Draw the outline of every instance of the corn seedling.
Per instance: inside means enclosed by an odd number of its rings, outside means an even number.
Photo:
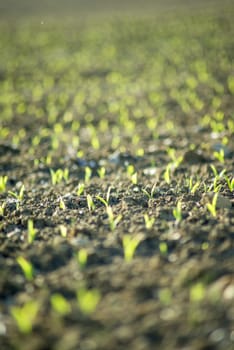
[[[92,169],[89,167],[85,167],[85,180],[84,178],[86,184],[87,183],[88,183],[92,175]]]
[[[147,196],[149,200],[153,198],[155,193],[156,183],[154,183],[152,187],[150,192],[149,193],[146,189],[142,189],[142,192]]]
[[[204,299],[205,295],[205,289],[204,285],[200,282],[199,282],[195,284],[190,288],[190,301],[193,302],[198,302]]]
[[[66,182],[68,181],[69,177],[69,169],[67,168],[63,169],[65,170],[61,169],[57,169],[55,172],[53,169],[50,169],[50,172],[52,185],[55,185],[60,183],[64,180]]]
[[[105,177],[106,171],[105,167],[102,167],[98,169],[97,172],[100,178],[103,179]]]
[[[135,169],[133,165],[128,165],[126,169],[128,175],[133,185],[134,184],[136,185],[138,180],[137,179],[137,172],[135,172]]]
[[[178,223],[182,220],[182,205],[181,201],[178,201],[176,206],[173,210],[173,215],[176,220],[177,224]]]
[[[216,208],[218,193],[215,193],[214,195],[211,203],[207,203],[207,208],[213,217],[216,217]]]
[[[214,165],[210,165],[210,167],[214,175],[214,177],[218,177],[216,178],[221,179],[224,175],[226,171],[226,169],[223,169],[219,174],[215,166]]]
[[[78,186],[77,191],[76,192],[77,196],[81,196],[84,192],[85,186],[83,183],[79,183]]]
[[[53,309],[55,311],[59,314],[63,316],[69,314],[71,311],[71,306],[67,300],[61,294],[57,293],[55,293],[50,297],[50,301]]]
[[[219,162],[223,164],[224,162],[224,155],[225,157],[224,151],[225,150],[221,149],[218,151],[213,152],[214,159],[215,157]]]
[[[135,170],[134,166],[132,165],[128,165],[126,169],[128,176],[130,177],[134,174]]]
[[[189,178],[189,182],[188,184],[190,193],[195,194],[195,193],[199,187],[200,186],[200,182],[198,181],[194,183],[193,181],[193,177],[192,176]]]
[[[230,179],[232,178],[228,178],[226,175],[225,179],[227,184],[230,191],[231,192],[233,192],[234,190],[234,178]]]
[[[77,294],[77,300],[78,306],[82,313],[86,315],[89,315],[95,311],[98,304],[101,298],[100,292],[96,289],[91,289],[89,290],[84,287],[82,287],[78,289]]]
[[[6,185],[8,180],[8,176],[0,176],[0,192],[4,192],[6,189]]]
[[[213,182],[209,188],[209,191],[212,191],[212,189],[215,193],[220,191],[220,190],[222,186],[221,184],[218,184],[219,178],[218,176],[214,178]]]
[[[163,177],[166,183],[169,184],[170,184],[171,180],[171,165],[172,167],[171,163],[169,163],[166,168],[165,173],[164,171]]]
[[[138,176],[137,172],[136,172],[132,174],[131,177],[131,181],[133,185],[136,185],[138,182]]]
[[[132,260],[134,256],[136,249],[139,244],[141,240],[140,234],[134,237],[128,234],[125,234],[122,239],[122,243],[124,252],[124,258],[126,262],[128,262]]]
[[[39,310],[39,303],[36,301],[30,301],[21,306],[22,307],[12,306],[10,309],[11,314],[16,323],[18,328],[21,333],[27,334],[31,333],[32,329],[34,323]]]
[[[24,197],[25,186],[23,185],[22,185],[18,193],[16,192],[8,191],[9,194],[14,197],[17,201],[17,203],[16,208],[18,209],[19,207],[20,201],[21,203]]]
[[[20,256],[17,258],[17,262],[20,266],[24,274],[25,278],[29,281],[31,281],[33,279],[34,273],[34,269],[32,264],[27,260],[24,257]]]
[[[151,217],[150,218],[148,214],[145,214],[144,216],[145,226],[147,230],[148,228],[148,230],[152,228],[155,221],[155,218]]]
[[[115,217],[114,216],[112,209],[110,206],[107,206],[106,209],[107,217],[108,215],[109,224],[111,231],[114,231],[116,227],[122,218],[122,217],[123,216],[119,215]]]
[[[65,210],[66,208],[65,202],[64,201],[62,197],[60,197],[59,202],[59,207],[61,210]]]
[[[159,249],[161,254],[163,255],[167,255],[168,253],[168,247],[166,242],[160,242],[159,245]]]
[[[95,210],[95,206],[92,196],[88,194],[86,198],[87,202],[87,205],[90,212],[94,210]]]
[[[79,250],[77,254],[77,261],[80,267],[80,268],[84,268],[86,266],[88,258],[88,254],[86,249],[83,248]]]
[[[172,161],[172,165],[174,169],[178,168],[178,167],[181,163],[183,160],[183,156],[179,156],[179,158],[176,154],[175,149],[169,147],[167,150],[167,152]]]
[[[0,203],[0,216],[4,216],[4,212],[6,204],[4,201],[1,205]]]
[[[34,224],[32,220],[28,220],[27,227],[27,231],[28,243],[30,244],[34,241],[37,231],[34,227]]]
[[[106,198],[105,200],[103,197],[102,197],[98,195],[97,194],[96,198],[107,207],[109,205],[110,193],[112,188],[113,187],[109,186],[107,191]]]
[[[59,227],[61,236],[64,238],[68,237],[67,236],[67,227],[63,225],[60,225]]]

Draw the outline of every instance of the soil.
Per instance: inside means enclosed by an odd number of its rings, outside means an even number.
[[[168,14],[168,21],[142,18],[110,20],[100,26],[100,20],[79,23],[54,21],[42,24],[34,20],[13,23],[1,22],[1,44],[3,49],[0,61],[1,107],[0,176],[8,176],[6,187],[0,194],[0,204],[4,206],[0,222],[0,348],[29,350],[50,349],[62,350],[159,349],[208,350],[234,350],[234,192],[229,189],[224,175],[218,178],[219,191],[216,216],[212,216],[207,207],[215,195],[213,165],[218,173],[225,169],[225,175],[233,179],[234,159],[233,115],[233,94],[227,84],[229,76],[233,75],[233,29],[232,12],[219,9],[215,12],[189,14],[178,18]],[[183,109],[171,92],[173,88],[185,94],[185,79],[192,74],[192,62],[200,60],[206,63],[210,79],[194,83],[196,93],[203,103],[203,108]],[[32,300],[38,302],[39,310],[32,321],[32,331],[22,332],[12,314],[12,307],[25,305]],[[99,290],[100,298],[96,308],[90,313],[84,313],[77,303],[77,291],[84,286],[88,290]],[[126,261],[123,245],[125,235],[139,238],[140,242],[132,259]],[[109,203],[115,216],[121,215],[119,223],[111,230],[105,205],[95,196],[105,198],[110,187]],[[62,315],[52,307],[51,298],[57,292],[70,304],[70,311]],[[224,127],[221,131],[212,129],[212,123],[202,123],[205,114],[215,116],[217,111],[225,113],[222,120]],[[51,179],[51,170],[66,169],[70,171],[67,179],[53,185]],[[17,260],[20,255],[30,262],[34,271],[32,279],[26,276]],[[28,220],[32,220],[37,233],[32,243],[28,241]],[[87,254],[87,262],[81,267],[76,254],[83,249]],[[172,211],[181,203],[182,219],[176,219]],[[192,193],[189,183],[190,178],[200,183],[197,190]],[[23,184],[25,188],[23,199],[16,199],[9,191],[19,194]],[[155,220],[151,228],[146,228],[144,214]],[[91,195],[96,206],[93,210],[87,206],[87,195]],[[214,154],[224,149],[224,160],[220,161]],[[80,183],[85,185],[84,192],[78,196],[77,190]],[[137,181],[130,173],[130,164],[137,173]],[[166,180],[165,173],[170,163],[170,180]],[[158,120],[154,127],[149,127],[149,120]],[[66,235],[61,236],[61,225],[66,228]],[[87,167],[92,171],[91,177],[87,179]],[[100,176],[100,168],[105,168],[105,175]],[[153,62],[161,59],[162,67]]]

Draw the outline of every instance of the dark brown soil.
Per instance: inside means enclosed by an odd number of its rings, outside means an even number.
[[[0,192],[0,204],[3,209],[0,219],[0,349],[109,350],[131,349],[138,350],[160,349],[207,350],[234,350],[234,197],[225,177],[233,179],[234,151],[233,93],[230,82],[233,77],[233,55],[234,39],[233,12],[218,9],[207,13],[187,14],[186,18],[168,14],[168,23],[154,19],[117,19],[106,22],[82,23],[51,21],[42,25],[34,21],[11,24],[1,21],[0,88],[3,92],[0,101],[1,134],[0,139],[0,176],[7,176],[6,188]],[[40,305],[29,332],[22,332],[12,313],[13,308],[27,305],[31,300]],[[88,290],[99,290],[100,301],[91,313],[85,313],[78,305],[76,293],[83,285]],[[125,261],[123,241],[126,234],[141,240],[131,261]],[[122,215],[118,225],[111,230],[105,205],[95,196],[105,198],[111,185],[109,204],[115,217]],[[61,314],[52,307],[51,298],[56,292],[63,297],[71,307],[68,313]],[[51,170],[66,169],[70,171],[67,179],[53,185],[51,179]],[[32,264],[34,272],[31,279],[24,273],[17,259],[20,255]],[[214,168],[217,172],[218,197],[215,216],[208,210],[207,203],[211,203],[216,191]],[[208,81],[193,72],[193,64],[196,60],[208,73]],[[32,220],[37,233],[33,242],[28,241],[28,220]],[[87,254],[87,263],[81,266],[76,255],[82,248]],[[154,219],[153,227],[146,229],[145,214]],[[23,184],[25,189],[22,199],[16,199],[9,191],[18,194]],[[176,220],[175,210],[179,201],[181,205],[182,218]],[[189,179],[200,184],[193,194],[189,185]],[[87,195],[91,195],[95,206],[93,210],[88,209]],[[81,182],[85,184],[84,193],[77,195],[78,186]],[[137,173],[137,182],[130,173],[130,164]],[[224,161],[216,158],[221,149],[224,153]],[[66,228],[66,237],[61,236],[61,225]],[[170,179],[164,176],[169,163]],[[91,178],[87,179],[87,168],[91,169]],[[191,106],[187,111],[182,99]],[[201,108],[195,104],[200,100],[204,104]],[[105,168],[104,176],[100,177],[101,168]],[[206,124],[205,114],[211,117]],[[153,127],[149,120],[158,122]],[[182,100],[176,94],[179,90]]]

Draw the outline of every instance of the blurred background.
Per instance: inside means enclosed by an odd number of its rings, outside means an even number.
[[[149,13],[153,15],[162,12],[160,11],[172,12],[179,9],[199,9],[210,8],[210,10],[218,5],[221,7],[233,3],[233,0],[184,0],[117,0],[119,1],[111,0],[42,0],[38,1],[34,0],[0,0],[0,19],[6,19],[10,16],[16,17],[29,16],[54,16],[61,15],[65,16],[84,15],[101,15],[112,14],[116,15],[121,14],[121,15],[126,14],[128,15],[135,14]]]

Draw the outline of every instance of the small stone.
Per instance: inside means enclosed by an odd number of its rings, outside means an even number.
[[[157,168],[155,167],[148,167],[150,168],[146,168],[143,170],[143,174],[149,176],[154,176],[156,174],[157,170]]]

